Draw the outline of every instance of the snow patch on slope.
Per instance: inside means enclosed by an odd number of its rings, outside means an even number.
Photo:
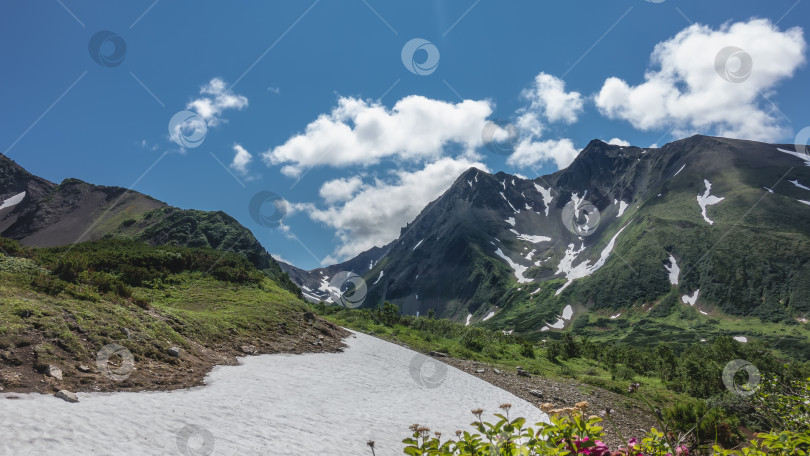
[[[537,243],[542,242],[549,241],[553,240],[550,237],[535,235],[518,234],[517,239],[522,240],[524,240],[533,243]]]
[[[494,313],[496,312],[492,311],[486,315],[483,319],[483,321],[486,321],[491,318],[496,314]]]
[[[514,262],[511,258],[504,254],[502,250],[498,248],[495,253],[506,261],[513,270],[518,283],[528,283],[533,280],[525,277],[524,274],[528,268],[527,266],[524,266]]]
[[[699,289],[696,289],[691,296],[687,295],[683,295],[681,298],[682,302],[691,306],[694,306],[699,295]]]
[[[618,201],[619,205],[619,209],[616,218],[621,217],[624,213],[629,205],[629,204],[623,201]]]
[[[805,161],[805,166],[810,166],[810,155],[794,151],[777,148],[778,151],[792,155],[800,159]]]
[[[551,324],[546,324],[540,331],[547,331],[550,329],[564,329],[566,321],[570,321],[573,315],[573,308],[569,303],[563,310],[562,315],[558,317],[557,321]]]
[[[383,277],[384,273],[384,271],[381,271],[379,276],[376,281],[371,285],[373,285],[377,284]]]
[[[672,285],[678,285],[680,269],[676,262],[674,256],[670,254],[669,256],[670,266],[664,265],[664,266],[667,271],[669,275],[669,280]]]
[[[672,176],[674,177],[676,176],[685,168],[686,164],[685,164]]]
[[[26,192],[22,192],[15,195],[5,200],[0,206],[0,210],[7,208],[12,207],[20,203],[26,196]]]
[[[706,189],[703,195],[697,195],[697,201],[701,209],[701,213],[705,221],[711,225],[714,223],[707,215],[707,208],[708,206],[717,204],[725,199],[724,197],[718,197],[710,194],[712,185],[708,179],[704,179],[704,184]]]
[[[810,190],[810,187],[805,186],[799,183],[798,180],[790,180],[792,181],[788,181],[793,184],[797,187],[806,190]]]
[[[512,403],[511,414],[525,417],[530,424],[549,419],[534,405],[467,373],[424,355],[360,333],[346,339],[348,346],[343,353],[316,353],[300,356],[280,354],[243,357],[237,366],[218,366],[207,375],[204,386],[167,392],[78,393],[81,403],[69,404],[41,394],[16,394],[17,400],[7,400],[7,393],[0,393],[0,422],[5,423],[1,453],[11,455],[38,454],[92,454],[101,448],[112,448],[110,437],[115,436],[114,451],[94,453],[142,455],[180,454],[177,448],[178,430],[191,423],[215,435],[214,454],[227,455],[271,454],[276,456],[337,454],[336,447],[345,455],[370,455],[366,440],[376,440],[377,456],[402,454],[402,430],[415,422],[429,423],[432,429],[449,436],[468,417],[472,408],[497,409],[498,404]],[[203,439],[196,437],[189,447],[199,447]],[[289,394],[298,390],[307,394]],[[268,404],[272,404],[272,413],[268,413]]]
[[[510,217],[505,220],[506,224],[507,223],[514,227],[516,223],[516,222],[514,217]]]
[[[537,191],[542,195],[545,208],[545,215],[548,216],[549,214],[550,204],[554,198],[551,194],[551,189],[546,189],[536,184],[534,184]]]
[[[614,247],[616,240],[621,233],[629,224],[621,228],[611,239],[602,251],[599,258],[593,265],[589,265],[589,261],[584,261],[577,266],[573,266],[573,262],[578,254],[585,249],[584,242],[578,251],[574,250],[574,244],[569,244],[564,257],[560,262],[556,274],[562,273],[566,276],[567,282],[554,293],[558,295],[575,280],[581,278],[589,276],[602,267],[606,262],[610,254]]]

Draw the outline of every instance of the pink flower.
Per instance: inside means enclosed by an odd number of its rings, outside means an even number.
[[[577,450],[577,454],[581,454],[591,456],[610,456],[611,453],[609,449],[602,441],[596,440],[594,446],[589,446],[585,448],[582,448],[584,442],[588,442],[591,440],[587,437],[583,438],[574,442]]]

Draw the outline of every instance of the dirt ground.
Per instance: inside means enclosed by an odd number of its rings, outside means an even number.
[[[303,335],[276,333],[264,338],[237,340],[211,347],[193,344],[190,350],[181,350],[179,357],[166,357],[166,362],[149,359],[135,359],[132,364],[126,364],[120,356],[111,356],[109,362],[99,365],[95,359],[91,360],[55,363],[62,372],[62,381],[37,369],[35,350],[38,335],[33,334],[30,345],[0,350],[0,391],[7,393],[27,393],[34,392],[50,394],[63,389],[74,392],[99,392],[161,390],[173,390],[203,385],[204,376],[216,365],[236,365],[240,356],[264,354],[287,353],[297,354],[342,351],[345,346],[342,340],[349,335],[348,331],[315,316],[307,325]],[[6,398],[15,398],[11,394]]]

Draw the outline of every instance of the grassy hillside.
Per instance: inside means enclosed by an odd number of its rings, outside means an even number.
[[[210,212],[195,210],[185,210],[169,207],[152,210],[122,221],[115,228],[108,231],[112,237],[125,237],[147,242],[152,245],[182,246],[196,248],[206,248],[237,253],[243,255],[257,268],[288,291],[300,296],[300,290],[281,269],[279,265],[261,245],[252,233],[232,217],[222,211]]]
[[[4,389],[45,391],[57,385],[82,389],[132,389],[177,387],[195,385],[214,364],[233,362],[233,356],[245,352],[297,352],[337,348],[340,344],[341,330],[314,317],[305,303],[260,272],[242,256],[206,248],[158,247],[127,240],[108,240],[79,244],[71,248],[34,249],[21,247],[15,242],[0,238],[0,283],[0,384]],[[124,382],[106,378],[97,364],[97,357],[102,347],[113,343],[124,347],[133,355],[135,369]],[[64,382],[42,376],[48,365],[55,365],[64,372]],[[169,353],[169,348],[179,348],[181,354],[178,358]],[[81,365],[89,367],[89,372],[82,372]]]

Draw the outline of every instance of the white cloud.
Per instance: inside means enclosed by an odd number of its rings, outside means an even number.
[[[676,135],[697,131],[725,136],[761,140],[777,140],[786,134],[769,102],[763,100],[782,79],[791,77],[798,67],[803,64],[806,45],[801,28],[795,27],[782,32],[767,19],[753,19],[747,22],[725,24],[716,31],[705,25],[695,24],[683,30],[671,39],[657,44],[651,56],[652,64],[657,68],[646,72],[643,83],[633,86],[616,77],[608,78],[595,98],[596,106],[605,116],[629,121],[636,129],[647,130],[674,127]],[[750,74],[744,81],[736,83],[725,80],[715,68],[715,58],[721,50],[730,46],[740,48],[751,57],[752,66]],[[737,71],[743,63],[738,57],[728,59],[728,71]]]
[[[522,167],[534,167],[539,166],[548,161],[554,161],[558,168],[562,169],[570,165],[578,154],[579,150],[574,147],[573,143],[570,139],[564,138],[557,140],[533,141],[528,139],[521,141],[517,146],[514,151],[507,159],[507,164]]]
[[[566,138],[540,140],[547,128],[546,122],[562,122],[570,124],[576,122],[583,109],[583,98],[579,92],[566,92],[564,81],[554,76],[541,72],[535,78],[532,86],[522,92],[523,97],[529,101],[529,105],[519,110],[515,125],[520,133],[521,139],[516,146],[513,153],[507,158],[507,164],[525,168],[530,168],[540,166],[549,161],[553,161],[560,169],[569,165],[579,152],[574,146],[572,141]]]
[[[233,147],[235,155],[230,165],[231,168],[235,170],[242,175],[247,175],[249,171],[248,168],[249,163],[252,161],[252,156],[245,148],[238,144],[235,144]]]
[[[272,254],[271,252],[271,257],[277,261],[278,262],[283,262],[288,264],[292,264],[291,262],[283,258],[281,255],[277,254]]]
[[[625,147],[629,147],[631,144],[627,141],[615,137],[606,142],[608,143],[608,144],[621,146]]]
[[[522,94],[530,103],[529,110],[540,114],[551,122],[558,122],[563,121],[570,124],[576,122],[578,116],[583,110],[583,98],[579,92],[565,92],[565,82],[560,78],[541,72],[535,78],[534,83],[529,89],[525,89]]]
[[[208,126],[215,126],[224,120],[221,117],[222,112],[229,109],[234,109],[241,110],[248,105],[248,100],[245,96],[234,93],[221,78],[214,78],[206,85],[200,88],[200,97],[188,103],[186,109],[195,111],[198,114],[205,120]]]
[[[409,161],[434,160],[443,155],[444,148],[452,144],[460,145],[471,157],[475,156],[473,151],[482,145],[481,132],[492,109],[488,101],[465,100],[455,104],[414,95],[401,99],[390,110],[379,103],[348,97],[340,98],[336,107],[328,114],[323,114],[307,126],[305,131],[289,139],[283,144],[266,151],[262,156],[269,165],[284,165],[280,171],[287,176],[298,176],[307,168],[319,165],[325,165],[339,167],[353,165],[369,165],[378,163],[382,158],[391,157]]]
[[[401,227],[412,221],[423,210],[426,205],[444,193],[461,173],[473,166],[483,170],[488,170],[484,164],[464,158],[455,158],[445,157],[427,164],[421,169],[411,172],[403,170],[392,171],[392,178],[385,180],[377,179],[364,185],[348,199],[340,203],[330,204],[327,198],[327,207],[322,209],[311,203],[292,204],[295,210],[307,213],[310,218],[335,230],[338,240],[338,245],[335,251],[324,260],[324,265],[348,259],[372,247],[385,245],[399,236]],[[335,188],[339,186],[354,187],[355,177],[338,184],[326,183],[323,187]]]
[[[335,179],[325,182],[321,187],[318,194],[329,204],[345,201],[349,199],[363,186],[363,182],[360,176],[354,176],[348,179],[344,178]]]

